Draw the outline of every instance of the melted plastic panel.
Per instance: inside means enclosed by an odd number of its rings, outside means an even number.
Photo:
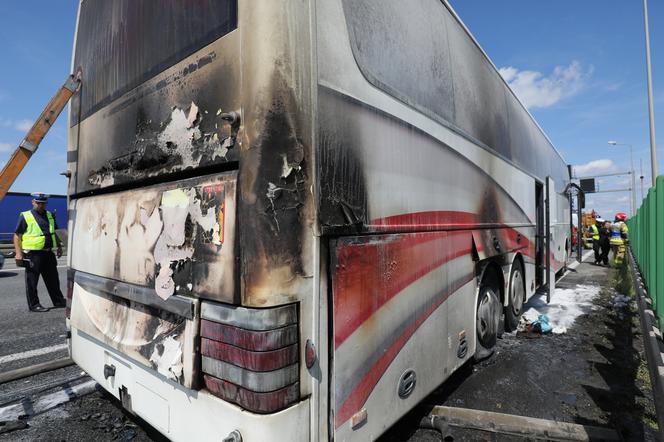
[[[138,362],[153,369],[168,379],[191,388],[195,383],[194,365],[190,363],[190,355],[193,350],[193,338],[196,334],[195,323],[180,316],[117,297],[101,293],[92,293],[76,283],[74,290],[72,309],[71,326],[101,341]]]
[[[119,193],[80,199],[77,204],[77,217],[73,235],[72,268],[88,273],[155,289],[157,295],[166,300],[175,293],[230,302],[235,302],[235,235],[236,173],[229,173],[213,177],[204,177]]]

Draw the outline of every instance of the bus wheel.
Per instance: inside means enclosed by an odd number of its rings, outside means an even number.
[[[520,260],[516,259],[513,264],[510,276],[508,298],[508,304],[505,308],[505,329],[508,331],[513,331],[518,327],[519,319],[523,312],[523,306],[525,299],[525,281],[523,267]]]
[[[477,339],[476,350],[474,357],[476,361],[482,360],[488,357],[493,353],[499,333],[501,319],[502,307],[500,301],[500,293],[497,282],[488,275],[490,277],[485,277],[480,288],[477,305],[476,318],[476,335]]]

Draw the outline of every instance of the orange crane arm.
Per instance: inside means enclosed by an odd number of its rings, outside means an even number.
[[[0,173],[0,200],[2,200],[35,151],[63,109],[80,86],[80,78],[70,75],[67,79],[64,84],[53,97],[26,135],[9,160]]]

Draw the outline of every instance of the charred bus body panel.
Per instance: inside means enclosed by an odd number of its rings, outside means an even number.
[[[217,440],[238,429],[245,440],[366,440],[376,438],[475,354],[491,351],[502,315],[508,327],[519,316],[521,304],[564,265],[568,244],[569,202],[564,192],[569,179],[566,165],[448,5],[438,0],[419,0],[406,10],[398,1],[202,1],[183,8],[179,1],[162,2],[157,12],[151,2],[83,0],[80,7],[73,70],[81,73],[84,87],[70,110],[70,202],[69,309],[73,359],[129,408],[174,440]]]
[[[492,308],[478,298],[487,278],[497,280],[499,303],[507,311],[521,307],[509,298],[518,284],[523,297],[530,297],[546,280],[546,253],[555,272],[563,268],[567,249],[569,203],[564,191],[569,179],[565,163],[446,4],[435,1],[418,1],[405,8],[401,2],[366,0],[318,3],[318,54],[319,68],[318,115],[319,221],[323,232],[340,237],[330,242],[331,320],[333,324],[331,380],[332,431],[340,440],[362,440],[383,432],[476,353],[479,345],[491,345],[491,337],[476,330],[477,319]],[[545,209],[544,191],[553,182],[550,227],[540,215]],[[413,391],[403,398],[395,393],[403,387]],[[550,244],[543,237],[547,227],[552,232]]]

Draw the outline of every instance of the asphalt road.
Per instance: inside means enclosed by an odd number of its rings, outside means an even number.
[[[0,272],[0,294],[2,298],[2,304],[0,308],[0,356],[64,343],[65,332],[64,309],[54,309],[46,313],[28,312],[25,291],[25,269],[15,267],[13,259],[7,259],[5,267]],[[64,257],[58,260],[58,268],[60,279],[60,285],[62,292],[66,295],[66,262]],[[41,303],[44,307],[53,307],[46,289],[40,277],[38,292]],[[2,366],[3,370],[9,368]]]
[[[7,259],[4,267],[0,272],[0,343],[0,373],[67,356],[64,308],[53,309],[45,313],[28,312],[25,292],[24,269],[15,267],[13,259]],[[0,390],[0,404],[19,398],[27,396],[74,378],[81,376],[81,370],[74,366],[4,384]],[[40,301],[44,307],[53,307],[41,277],[38,290]],[[61,290],[66,293],[66,262],[63,256],[58,262]]]
[[[642,347],[637,318],[633,311],[613,309],[611,301],[615,293],[611,290],[612,270],[585,263],[558,284],[560,288],[579,293],[579,287],[596,286],[602,288],[600,294],[564,334],[534,337],[508,333],[500,340],[495,355],[479,364],[465,366],[382,436],[382,442],[402,441],[415,442],[441,441],[441,434],[432,430],[418,429],[418,422],[437,404],[613,428],[627,441],[653,441],[657,439],[652,396],[641,356]],[[0,442],[41,440],[96,441],[126,440],[137,441],[163,440],[161,436],[138,419],[123,411],[117,400],[100,390],[86,396],[75,399],[29,419],[27,428],[3,434],[0,421]],[[0,295],[4,301],[0,306],[0,372],[66,356],[64,309],[55,309],[45,313],[28,313],[25,299],[23,273],[10,262],[0,273]],[[67,368],[0,385],[0,406],[39,397],[64,385],[72,385],[87,379],[77,366]],[[467,441],[509,441],[521,439],[468,430],[451,429],[444,440]],[[52,306],[44,286],[40,285],[40,298],[43,306]],[[59,270],[63,292],[66,284],[66,267],[61,259]]]
[[[67,357],[65,311],[61,308],[44,313],[28,312],[25,294],[24,269],[16,268],[13,259],[7,259],[4,267],[0,272],[0,363],[0,373],[60,358]],[[115,399],[101,390],[73,400],[48,411],[27,419],[25,428],[9,432],[4,431],[3,422],[0,422],[0,441],[87,441],[91,440],[102,441],[120,440],[143,441],[161,440],[160,436],[134,417],[125,413]],[[67,367],[0,385],[0,409],[16,404],[33,404],[40,398],[61,390],[66,391],[73,385],[89,381],[89,377],[76,365]],[[60,258],[58,264],[61,290],[66,294],[66,259]],[[41,304],[45,307],[53,307],[46,289],[41,279],[38,290]]]

